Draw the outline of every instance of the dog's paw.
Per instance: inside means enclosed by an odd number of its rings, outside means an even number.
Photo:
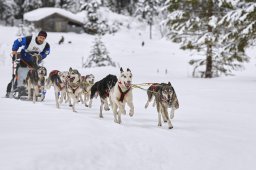
[[[153,107],[155,107],[156,103],[155,101],[152,106]]]
[[[90,107],[91,108],[91,106],[89,106],[89,105],[85,103],[85,107]]]
[[[171,111],[170,114],[170,119],[173,119],[174,117],[174,111]]]
[[[108,107],[104,107],[104,108],[105,111],[109,111],[111,109]]]
[[[88,106],[89,106],[90,109],[92,106],[92,101],[90,101]]]
[[[126,110],[124,109],[120,112],[124,115],[126,115]]]
[[[173,119],[174,118],[174,114],[170,114],[170,119]]]
[[[134,111],[129,110],[131,111],[129,113],[129,114],[131,118],[134,114]]]
[[[171,129],[173,128],[173,126],[171,122],[168,122],[168,128]]]

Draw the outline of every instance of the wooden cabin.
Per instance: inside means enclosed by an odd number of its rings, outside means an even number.
[[[41,8],[34,10],[24,14],[24,21],[29,23],[33,23],[36,28],[39,28],[46,31],[55,32],[75,32],[80,33],[83,29],[83,18],[63,9],[57,8]]]

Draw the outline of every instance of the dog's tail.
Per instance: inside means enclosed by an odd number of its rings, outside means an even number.
[[[91,92],[90,97],[91,101],[95,96],[97,92],[97,83],[96,83],[91,87]]]
[[[174,92],[171,100],[172,101],[172,106],[176,109],[178,109],[179,108],[179,102],[176,94],[175,91],[173,91]],[[174,90],[174,89],[173,89]]]

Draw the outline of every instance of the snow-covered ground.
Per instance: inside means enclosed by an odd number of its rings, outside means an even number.
[[[60,109],[55,108],[53,89],[47,91],[46,98],[44,102],[34,104],[31,102],[12,99],[0,98],[0,170],[93,170],[97,169],[128,170],[132,169],[145,170],[154,169],[170,170],[253,170],[256,166],[255,160],[256,154],[256,111],[255,107],[256,97],[256,61],[253,55],[254,48],[247,51],[252,58],[251,63],[246,64],[244,72],[236,72],[234,77],[224,77],[212,79],[199,79],[191,78],[191,69],[188,65],[189,53],[180,50],[177,45],[165,40],[157,38],[157,34],[153,34],[154,40],[148,40],[148,33],[141,30],[131,31],[124,30],[114,35],[107,35],[102,38],[113,60],[123,67],[128,67],[132,70],[134,77],[133,83],[158,82],[171,82],[176,90],[180,105],[172,121],[174,128],[169,130],[165,124],[161,127],[157,127],[157,117],[156,108],[150,107],[145,111],[144,106],[147,100],[146,92],[140,89],[134,89],[134,95],[135,113],[134,117],[122,116],[123,123],[121,125],[114,123],[112,111],[103,112],[104,118],[100,119],[98,115],[99,111],[99,99],[95,99],[91,109],[79,104],[77,108],[78,113],[74,113],[67,105],[62,104]],[[64,33],[49,33],[47,39],[51,46],[51,53],[43,64],[49,71],[56,69],[63,71],[71,67],[76,68],[84,75],[93,73],[98,81],[110,73],[119,75],[119,68],[105,68],[83,69],[81,61],[89,55],[94,37],[86,34]],[[0,96],[4,96],[6,87],[11,77],[11,61],[9,55],[13,41],[16,37],[17,28],[4,27],[0,26]],[[62,34],[65,38],[64,45],[57,45]],[[141,46],[142,41],[145,41],[145,47]],[[71,45],[66,41],[72,41]],[[165,75],[165,69],[169,71]]]

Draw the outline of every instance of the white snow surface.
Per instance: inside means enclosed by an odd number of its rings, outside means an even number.
[[[133,89],[135,112],[134,116],[122,115],[122,125],[114,123],[112,111],[103,111],[104,119],[99,118],[99,99],[94,99],[92,108],[87,108],[81,104],[77,105],[77,113],[73,113],[71,108],[64,103],[59,110],[55,106],[53,89],[47,91],[45,102],[33,103],[29,101],[21,101],[13,99],[0,98],[0,170],[86,170],[106,169],[119,170],[189,170],[254,170],[256,166],[255,160],[256,154],[256,111],[255,107],[256,97],[256,71],[254,49],[248,49],[248,55],[252,58],[250,63],[245,65],[245,70],[241,72],[235,72],[236,76],[210,79],[201,79],[191,78],[191,69],[186,62],[190,59],[189,52],[181,51],[178,45],[163,39],[158,39],[158,33],[154,31],[153,40],[148,40],[148,30],[123,30],[115,35],[107,35],[102,38],[113,60],[126,69],[128,67],[133,71],[133,84],[149,82],[171,82],[178,96],[180,107],[175,113],[175,117],[172,121],[174,128],[170,130],[165,123],[162,127],[157,127],[157,109],[152,107],[152,102],[147,110],[143,108],[147,100],[146,92],[140,89]],[[97,81],[109,74],[119,75],[119,68],[104,68],[82,69],[81,64],[82,56],[88,57],[94,40],[93,36],[85,34],[65,33],[48,33],[47,41],[51,44],[51,54],[45,59],[44,66],[50,71],[56,69],[64,71],[71,67],[78,69],[84,75],[91,73],[95,75]],[[0,95],[4,97],[6,86],[11,78],[11,60],[9,56],[12,44],[16,37],[17,28],[6,27],[0,26],[0,75],[1,79],[0,88]],[[66,38],[64,44],[58,46],[58,41],[62,35]],[[145,41],[145,46],[141,46],[141,41]],[[71,45],[66,41],[72,41]],[[167,68],[168,74],[164,73]]]

